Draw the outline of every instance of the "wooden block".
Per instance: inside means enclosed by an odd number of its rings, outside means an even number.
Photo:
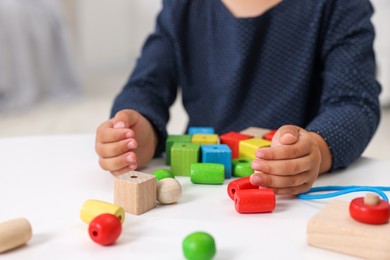
[[[239,132],[242,134],[250,135],[257,138],[263,138],[263,136],[271,131],[271,129],[260,128],[256,127],[249,127]]]
[[[193,136],[192,134],[192,138],[191,142],[193,143],[204,144],[218,144],[219,142],[219,138],[217,134],[194,134]]]
[[[166,165],[170,165],[171,157],[171,147],[172,147],[174,143],[178,142],[183,143],[191,143],[191,139],[192,139],[191,135],[169,135],[166,140],[166,151],[165,155]]]
[[[322,210],[309,221],[307,228],[307,241],[309,245],[367,259],[390,259],[390,224],[374,225],[364,224],[356,221],[350,216],[349,209],[349,202],[335,200],[326,205]]]
[[[156,177],[152,175],[135,171],[133,171],[128,173],[115,177],[114,186],[114,204],[122,207],[128,213],[138,215],[142,214],[155,207],[156,205],[156,194],[157,184]]]
[[[189,135],[198,134],[214,134],[215,132],[214,128],[210,127],[189,127],[188,129],[188,133]]]
[[[231,150],[228,145],[224,144],[221,144],[217,145],[202,145],[201,148],[202,163],[212,163],[223,164],[224,166],[224,171],[225,179],[227,179],[231,178],[232,174],[232,154]]]
[[[26,243],[31,239],[32,235],[32,229],[30,224],[28,220],[23,218],[18,218],[20,219],[15,219],[0,223],[0,253],[2,253],[10,250],[20,246]]]
[[[260,148],[263,147],[267,147],[271,145],[271,142],[263,139],[257,138],[250,138],[252,139],[243,140],[239,142],[239,157],[253,159],[255,159],[255,151]]]
[[[176,176],[190,176],[191,172],[190,168],[192,163],[197,163],[199,160],[200,144],[194,143],[175,143],[171,149],[171,172]]]
[[[239,154],[238,149],[239,151],[239,142],[242,140],[253,138],[253,136],[240,133],[236,132],[230,132],[220,136],[220,143],[228,145],[232,151],[232,157],[233,159],[238,158]]]

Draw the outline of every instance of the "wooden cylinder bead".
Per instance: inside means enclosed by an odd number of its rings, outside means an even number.
[[[368,224],[372,224],[376,225],[388,223],[390,216],[390,205],[387,201],[379,199],[379,203],[375,205],[369,205],[365,204],[365,200],[363,197],[359,197],[352,200],[349,207],[349,211],[352,218],[362,223]]]
[[[180,184],[176,179],[170,178],[166,178],[161,180],[157,183],[157,200],[162,204],[171,204],[177,202],[180,198],[182,194],[182,188]]]
[[[7,251],[20,246],[26,243],[31,239],[32,235],[32,229],[30,224],[28,220],[24,218],[17,219],[11,220],[1,223],[0,224],[0,253]]]
[[[222,164],[210,163],[193,163],[195,164],[191,164],[191,182],[195,184],[223,184],[225,179],[224,170],[224,165]]]
[[[155,171],[154,170],[153,174],[156,178],[158,182],[159,181],[166,178],[175,178],[173,174],[172,174],[170,170],[166,169],[159,169]]]
[[[249,176],[247,177],[241,178],[230,182],[228,185],[227,190],[229,196],[232,200],[234,199],[234,195],[237,190],[253,189],[257,189],[260,187],[252,185],[250,182],[250,178]]]
[[[233,176],[240,177],[246,177],[251,175],[254,171],[251,166],[252,160],[247,158],[237,158],[232,161],[233,169]]]
[[[276,201],[274,191],[270,189],[248,189],[246,190],[237,190],[234,195],[234,201],[235,207],[237,212],[242,213],[259,213],[272,212],[275,208]]]
[[[96,217],[102,214],[107,213],[112,214],[114,215],[120,219],[121,223],[123,223],[125,219],[125,215],[124,210],[122,207],[106,202],[98,200],[87,200],[82,206],[81,210],[80,211],[80,217],[84,222],[88,224]]]

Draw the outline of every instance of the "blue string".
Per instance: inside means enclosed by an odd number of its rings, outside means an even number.
[[[382,186],[324,186],[320,187],[315,187],[304,193],[298,195],[298,198],[305,200],[326,199],[354,192],[358,192],[367,191],[376,193],[380,196],[381,196],[383,200],[388,201],[389,201],[388,197],[386,195],[383,191],[390,191],[390,187]],[[328,191],[337,191],[324,194],[319,194],[313,195],[309,193],[320,192],[324,192]]]

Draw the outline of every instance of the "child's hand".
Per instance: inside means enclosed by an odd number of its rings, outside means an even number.
[[[153,158],[157,144],[157,136],[151,123],[139,113],[133,110],[122,110],[117,113],[114,118],[104,122],[97,128],[96,135],[96,142],[95,147],[96,151],[99,156],[99,163],[102,168],[109,171],[114,175],[119,175],[135,169],[141,167]]]
[[[297,194],[305,192],[310,189],[314,182],[318,177],[319,173],[325,172],[329,170],[331,166],[331,157],[329,149],[325,141],[319,135],[296,126],[287,125],[278,129],[272,141],[271,147],[261,148],[256,151],[256,158],[252,163],[252,167],[255,171],[250,180],[253,185],[271,188],[278,194]]]

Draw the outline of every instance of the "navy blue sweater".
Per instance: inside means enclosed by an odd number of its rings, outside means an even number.
[[[333,169],[345,167],[361,154],[374,134],[380,119],[379,100],[380,87],[375,78],[375,59],[373,49],[374,31],[370,20],[373,10],[368,0],[285,0],[260,16],[252,18],[235,18],[220,0],[166,0],[157,19],[155,32],[148,37],[136,66],[128,82],[116,98],[112,110],[112,115],[123,109],[136,109],[151,121],[159,133],[158,153],[163,151],[170,106],[175,100],[178,87],[182,89],[183,103],[189,117],[189,126],[212,126],[220,134],[232,131],[239,131],[251,126],[274,129],[286,124],[297,125],[320,134],[329,145],[333,158]]]

